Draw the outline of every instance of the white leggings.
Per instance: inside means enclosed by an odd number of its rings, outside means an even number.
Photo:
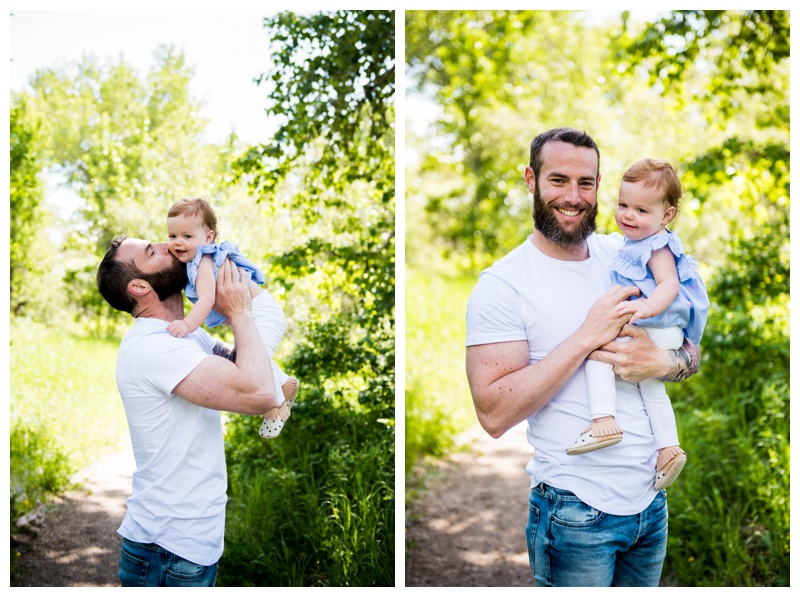
[[[273,356],[284,335],[286,324],[284,312],[280,306],[267,290],[262,288],[263,292],[251,300],[251,313],[256,327],[269,356],[279,405],[285,401],[282,388],[288,377],[273,360]]]
[[[670,400],[665,390],[665,384],[657,378],[649,378],[637,384],[655,437],[657,449],[679,444],[676,421]],[[585,366],[588,390],[590,414],[593,419],[603,416],[616,416],[616,394],[615,377],[611,365],[587,359]],[[682,329],[678,327],[662,328],[644,328],[650,337],[660,349],[677,349],[682,346],[684,337]],[[629,341],[629,337],[617,338],[617,341]]]

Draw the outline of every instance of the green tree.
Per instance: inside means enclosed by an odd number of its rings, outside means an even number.
[[[42,142],[39,124],[31,113],[28,103],[24,98],[14,97],[11,108],[10,133],[10,306],[12,314],[20,316],[36,310],[38,303],[37,294],[44,290],[37,280],[44,270],[44,262],[54,257],[43,229],[46,213],[42,206],[44,195],[44,185],[41,178],[42,163],[41,150]]]
[[[283,12],[264,22],[272,35],[274,69],[256,80],[267,86],[270,103],[267,112],[283,122],[269,143],[249,149],[237,163],[239,175],[248,182],[260,201],[289,210],[299,242],[272,261],[288,286],[306,277],[335,309],[313,324],[297,358],[307,360],[314,375],[363,374],[370,383],[360,394],[360,401],[385,417],[393,417],[394,300],[394,13],[383,11],[340,11],[304,16]],[[327,360],[342,349],[344,359]],[[331,368],[325,372],[319,362],[330,362]]]
[[[267,113],[280,123],[271,141],[248,149],[235,164],[237,178],[248,183],[260,206],[291,231],[288,244],[270,260],[272,279],[308,301],[289,318],[302,329],[293,351],[283,364],[304,383],[291,423],[292,441],[271,443],[267,457],[250,420],[235,417],[228,443],[232,511],[238,513],[228,528],[224,583],[385,586],[394,584],[394,205],[394,14],[386,11],[338,11],[300,16],[286,11],[264,21],[272,48],[273,69],[255,80],[268,91]],[[280,514],[249,520],[254,507]],[[255,569],[248,562],[264,564]]]
[[[162,46],[155,52],[156,64],[144,80],[121,59],[111,64],[101,66],[95,58],[87,57],[62,69],[46,69],[37,72],[30,81],[31,90],[26,99],[41,122],[42,164],[61,174],[69,188],[81,198],[79,209],[67,226],[68,234],[63,250],[65,287],[71,303],[84,323],[99,330],[113,330],[122,317],[107,305],[97,293],[94,277],[98,262],[113,237],[121,233],[151,239],[164,238],[164,220],[167,209],[174,200],[187,195],[204,194],[213,200],[220,197],[228,147],[217,147],[201,142],[205,122],[199,115],[201,104],[188,93],[192,72],[183,55],[172,48]]]
[[[669,388],[691,464],[670,496],[670,545],[665,570],[668,581],[686,585],[788,585],[789,357],[789,15],[787,11],[672,11],[645,22],[634,12],[601,19],[579,12],[427,11],[408,14],[406,69],[417,93],[435,104],[434,125],[406,137],[420,157],[410,160],[409,212],[428,212],[408,227],[410,263],[431,279],[431,254],[442,248],[449,257],[439,272],[474,272],[520,243],[531,229],[528,194],[519,177],[527,158],[526,146],[534,135],[553,126],[571,126],[589,131],[601,148],[598,228],[602,232],[616,231],[611,215],[621,174],[632,162],[645,156],[667,158],[678,166],[686,193],[674,227],[699,263],[713,303],[702,344],[703,365],[699,374]],[[426,407],[436,400],[435,386],[428,384],[414,389]],[[407,420],[406,430],[422,427],[415,419]],[[446,292],[456,296],[456,278]],[[422,370],[409,355],[409,367]],[[409,291],[426,294],[430,286]],[[449,359],[464,359],[461,350]]]

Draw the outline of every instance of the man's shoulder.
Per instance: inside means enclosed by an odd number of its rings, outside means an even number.
[[[513,249],[504,256],[482,271],[470,299],[470,303],[488,305],[493,308],[501,304],[516,304],[519,297],[530,293],[535,285],[535,275],[533,275],[533,263],[536,259],[536,251],[529,237],[524,242]]]
[[[609,261],[616,256],[623,244],[624,238],[620,233],[616,232],[609,234],[602,234],[594,233],[589,236],[587,240],[589,246],[590,254],[599,258],[604,261]]]
[[[132,391],[136,392],[146,387],[148,392],[154,388],[158,396],[168,396],[174,387],[209,356],[213,354],[214,339],[204,330],[198,330],[182,338],[173,337],[166,329],[167,322],[154,319],[137,321],[121,342],[117,360],[117,382],[124,399]]]
[[[522,266],[526,258],[528,251],[533,248],[529,236],[525,241],[513,249],[505,255],[496,261],[490,266],[481,272],[481,275],[488,274],[498,276],[502,272],[506,272],[510,270],[514,270]]]
[[[160,347],[163,350],[194,350],[201,349],[209,352],[216,342],[202,327],[182,338],[173,337],[166,329],[167,322],[159,319],[151,318],[137,318],[132,326],[124,336],[120,345],[120,352],[129,351],[153,351]]]
[[[589,243],[594,243],[598,246],[605,246],[617,248],[621,246],[624,240],[623,235],[618,232],[613,232],[609,234],[593,233],[588,237]]]

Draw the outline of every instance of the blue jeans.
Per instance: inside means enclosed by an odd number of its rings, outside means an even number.
[[[587,505],[571,492],[558,489],[541,483],[531,490],[529,518],[526,530],[529,559],[537,586],[577,587],[582,586],[658,586],[667,547],[667,509],[666,492],[662,489],[647,509],[637,515],[619,516],[604,513]]]
[[[191,587],[214,587],[218,568],[218,563],[208,566],[199,565],[178,556],[155,544],[142,544],[123,538],[118,571],[122,587],[130,586]]]

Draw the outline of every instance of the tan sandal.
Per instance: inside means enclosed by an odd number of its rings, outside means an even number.
[[[662,450],[659,454],[656,466],[657,471],[654,483],[654,487],[657,491],[667,487],[673,483],[679,475],[687,461],[686,453],[679,446],[670,446]]]
[[[290,376],[282,387],[282,391],[285,399],[283,403],[279,406],[274,407],[265,414],[259,433],[262,438],[275,438],[280,434],[285,423],[291,415],[291,410],[294,405],[299,389],[299,379]]]
[[[582,432],[578,439],[565,451],[569,455],[578,455],[587,453],[617,444],[621,441],[623,433],[614,419],[600,422],[594,422]]]

